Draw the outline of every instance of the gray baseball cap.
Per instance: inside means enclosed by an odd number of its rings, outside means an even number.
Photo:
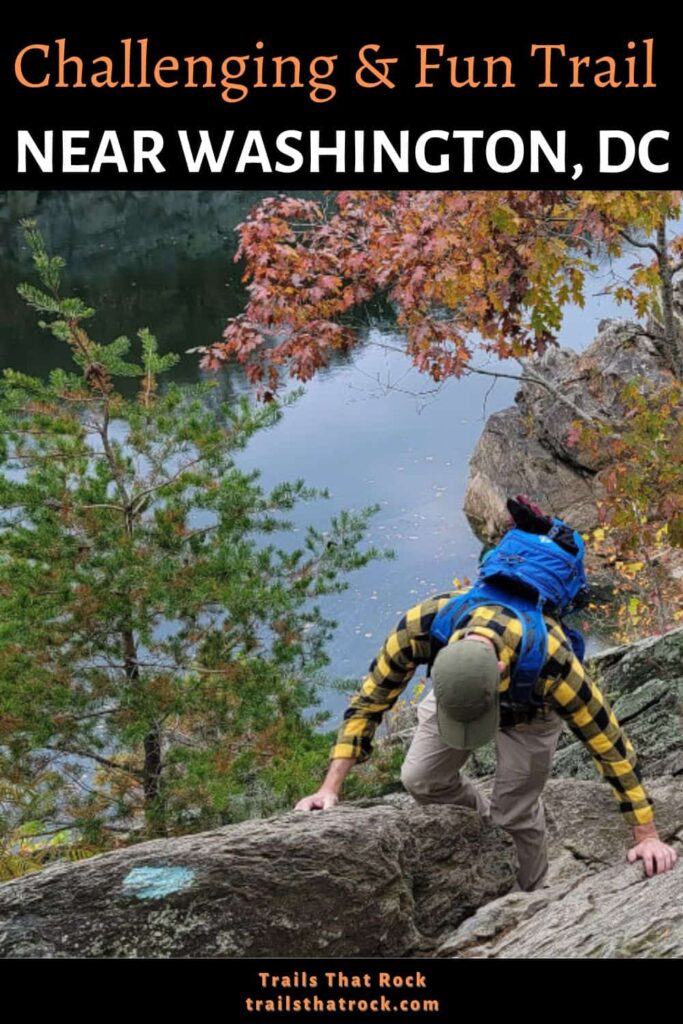
[[[458,749],[473,749],[484,745],[495,736],[499,720],[499,680],[498,655],[490,646],[479,641],[470,641],[465,637],[444,647],[435,658],[431,671],[437,711],[437,723],[441,737],[448,745]]]

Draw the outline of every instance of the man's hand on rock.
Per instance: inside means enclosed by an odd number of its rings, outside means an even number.
[[[627,860],[632,863],[639,859],[643,860],[645,873],[649,878],[656,874],[661,874],[672,869],[677,861],[677,852],[657,837],[649,836],[640,840],[628,851]]]
[[[333,758],[330,763],[326,777],[316,793],[302,799],[295,805],[294,809],[303,811],[326,810],[335,806],[339,801],[344,779],[356,762],[356,758]]]
[[[324,810],[328,809],[336,805],[339,801],[339,796],[336,792],[321,789],[316,793],[307,797],[303,798],[296,804],[294,809],[303,811]]]

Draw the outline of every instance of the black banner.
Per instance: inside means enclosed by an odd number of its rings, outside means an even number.
[[[387,15],[381,23],[348,18],[341,24],[309,16],[278,23],[258,13],[218,25],[198,17],[178,26],[114,13],[110,22],[94,27],[38,18],[5,36],[2,48],[3,129],[0,184],[5,189],[129,189],[486,188],[596,188],[657,189],[675,187],[681,180],[681,134],[678,110],[678,40],[661,18],[625,17],[602,35],[573,17],[559,27],[542,18],[507,23],[498,17],[430,22],[416,16],[397,27]]]

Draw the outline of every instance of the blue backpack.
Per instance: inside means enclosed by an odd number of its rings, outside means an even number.
[[[559,532],[566,538],[569,527],[554,516],[549,533],[538,535],[515,527],[509,530],[498,544],[484,556],[475,585],[467,593],[455,595],[435,616],[430,634],[437,647],[446,645],[453,633],[476,607],[487,604],[501,605],[516,616],[522,624],[522,635],[519,653],[511,676],[509,698],[514,704],[539,705],[544,702],[535,692],[535,686],[547,657],[547,629],[543,616],[544,612],[560,619],[580,603],[588,588],[583,562],[584,552],[583,540],[577,531],[571,531],[571,551],[556,542]],[[585,653],[585,644],[580,632],[561,623],[577,657],[582,661]]]

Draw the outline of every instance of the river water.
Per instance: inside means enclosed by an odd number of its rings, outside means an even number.
[[[436,391],[431,381],[412,368],[407,357],[386,348],[401,348],[402,340],[388,324],[376,323],[352,357],[341,359],[306,386],[304,394],[277,426],[256,436],[239,462],[260,469],[264,486],[301,477],[310,485],[331,490],[331,500],[301,505],[292,517],[300,535],[309,523],[323,530],[334,512],[380,503],[367,538],[370,543],[395,550],[395,561],[374,562],[349,577],[349,590],[320,602],[324,612],[339,623],[330,653],[329,677],[347,677],[351,690],[363,675],[386,634],[406,608],[433,593],[448,589],[454,576],[474,576],[481,547],[462,513],[468,461],[488,415],[513,403],[515,382],[478,377],[448,382]],[[90,332],[103,342],[146,325],[158,336],[162,350],[180,351],[218,339],[227,317],[239,311],[245,298],[238,269],[232,261],[236,241],[232,229],[251,197],[241,192],[233,214],[223,211],[220,231],[209,232],[206,207],[192,219],[186,211],[158,226],[159,193],[136,193],[136,219],[111,217],[105,231],[87,225],[88,198],[76,193],[70,208],[61,194],[40,207],[39,224],[70,265],[65,284],[98,310]],[[16,283],[34,278],[13,232],[1,256],[0,364],[40,375],[61,362],[58,342],[36,326],[36,319],[15,293]],[[608,298],[593,295],[583,310],[568,308],[559,341],[569,347],[581,350],[594,338],[600,318],[628,315]],[[347,700],[332,689],[322,692],[323,706],[334,714],[327,728],[337,726]],[[183,381],[198,379],[197,356],[184,354],[174,376]],[[249,391],[239,368],[231,367],[223,382],[228,395]],[[605,281],[599,276],[588,292],[600,293]],[[146,245],[145,219],[156,228]],[[477,365],[492,368],[496,363],[479,359]]]

